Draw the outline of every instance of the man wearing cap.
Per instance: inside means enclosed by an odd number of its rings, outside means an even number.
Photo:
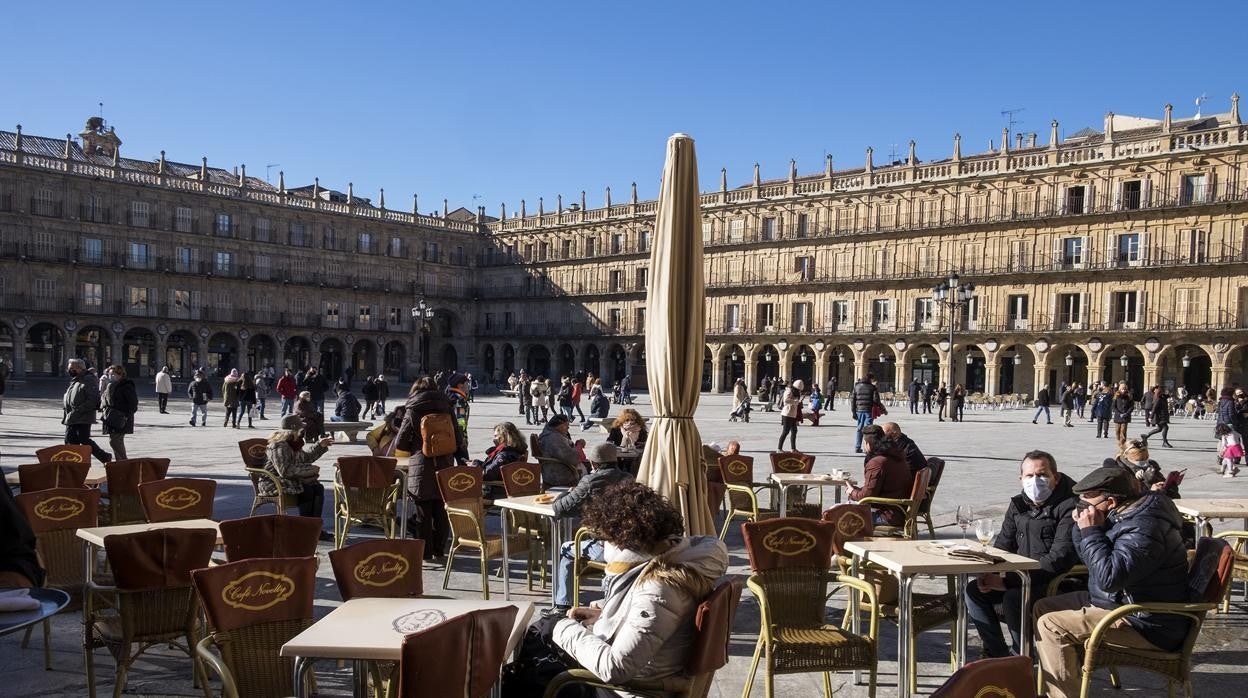
[[[1083,646],[1100,620],[1120,605],[1144,602],[1187,602],[1187,558],[1181,535],[1181,519],[1171,500],[1162,493],[1140,490],[1133,475],[1121,467],[1100,467],[1085,476],[1072,489],[1081,497],[1072,516],[1075,525],[1072,534],[1077,551],[1089,571],[1088,590],[1037,600],[1033,612],[1036,619],[1036,649],[1049,698],[1063,698],[1080,693]],[[1108,629],[1102,639],[1115,645],[1168,652],[1177,651],[1183,643],[1189,620],[1180,616],[1139,613],[1129,615]]]
[[[633,479],[629,473],[618,468],[618,456],[616,444],[605,442],[592,446],[587,452],[591,471],[578,481],[572,489],[561,494],[551,505],[556,519],[578,517],[585,503],[611,485]],[[573,542],[566,542],[562,545],[556,577],[557,590],[556,603],[550,612],[560,616],[565,615],[575,600],[571,599],[573,580]],[[604,547],[600,540],[590,539],[582,543],[580,554],[591,560],[601,562],[604,558]]]

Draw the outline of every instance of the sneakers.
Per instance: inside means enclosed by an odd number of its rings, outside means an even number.
[[[560,618],[566,617],[571,608],[570,606],[561,606],[557,605],[542,610],[542,616],[545,618],[549,618],[553,617]]]

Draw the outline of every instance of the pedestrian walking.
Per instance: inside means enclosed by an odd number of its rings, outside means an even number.
[[[279,417],[284,417],[289,414],[293,414],[294,406],[294,401],[298,392],[298,383],[292,372],[291,368],[287,367],[283,369],[283,375],[278,379],[275,389],[281,401],[281,412]]]
[[[543,424],[547,422],[548,416],[548,401],[549,387],[545,378],[539,375],[531,382],[530,388],[531,408],[532,424]]]
[[[829,378],[824,395],[824,403],[828,411],[834,411],[834,402],[838,386],[838,377],[834,375]]]
[[[390,395],[390,391],[388,382],[383,374],[378,374],[375,379],[375,385],[377,389],[377,409],[374,416],[381,416],[387,414],[386,403]]]
[[[239,395],[239,419],[245,415],[248,423],[248,428],[254,428],[253,419],[255,404],[257,400],[255,382],[255,372],[250,370],[243,374]]]
[[[1111,405],[1113,420],[1116,426],[1116,436],[1120,450],[1125,447],[1127,441],[1129,428],[1135,404],[1126,382],[1120,382]]]
[[[1150,437],[1158,433],[1163,437],[1163,447],[1173,447],[1168,440],[1168,432],[1170,416],[1168,397],[1161,386],[1154,386],[1150,394],[1150,410],[1145,413],[1154,429],[1140,437],[1145,441]]]
[[[255,381],[258,419],[265,420],[266,418],[265,412],[267,400],[272,391],[272,382],[271,367],[258,373]]]
[[[67,371],[71,378],[63,397],[63,414],[62,423],[65,427],[65,444],[90,446],[94,457],[105,464],[113,459],[113,455],[105,451],[91,438],[91,425],[95,423],[97,410],[100,405],[100,396],[96,379],[87,372],[86,364],[82,359],[74,358],[67,361]]]
[[[574,379],[571,386],[572,394],[571,393],[572,407],[578,415],[582,424],[586,423],[586,417],[581,408],[581,404],[583,395],[583,385],[581,380]],[[571,412],[569,412],[569,417],[571,416]]]
[[[1222,470],[1222,477],[1227,478],[1234,477],[1239,471],[1238,465],[1244,454],[1243,440],[1240,434],[1232,428],[1230,424],[1220,424],[1214,429],[1219,441],[1218,455],[1221,460]]]
[[[1112,417],[1112,405],[1113,397],[1107,385],[1102,384],[1100,389],[1092,399],[1091,419],[1096,420],[1096,438],[1108,438],[1109,423]]]
[[[631,379],[627,373],[619,379],[619,390],[621,397],[621,403],[631,405],[633,402],[631,391]]]
[[[764,405],[763,409],[766,413],[773,411],[771,395],[772,380],[768,377],[764,376],[760,383],[758,390],[758,396],[760,400]]]
[[[158,400],[158,410],[160,414],[168,414],[167,407],[169,395],[172,391],[172,383],[169,366],[166,365],[156,374],[154,382],[155,386],[155,390]]]
[[[855,446],[855,452],[862,453],[863,428],[873,423],[875,417],[879,414],[887,414],[880,400],[880,395],[875,383],[875,374],[868,373],[864,378],[855,383],[850,398],[855,419],[857,424]]]
[[[1080,419],[1084,419],[1086,404],[1088,400],[1088,386],[1079,383],[1075,392],[1074,401],[1074,409]]]
[[[782,394],[781,420],[782,428],[779,440],[778,451],[784,451],[784,438],[788,435],[790,442],[790,451],[797,451],[796,439],[801,412],[802,393],[805,384],[800,379],[794,381],[791,386],[787,387]]]
[[[934,383],[929,379],[924,382],[923,389],[923,414],[930,414],[932,411],[932,403],[935,390]]]
[[[733,392],[733,409],[730,415],[730,421],[734,422],[740,420],[740,421],[749,422],[749,414],[751,406],[751,396],[743,378],[738,378],[734,381]]]
[[[363,413],[371,418],[375,413],[377,398],[377,388],[372,375],[365,377],[362,384],[361,391],[365,403]]]
[[[572,403],[572,384],[571,379],[567,376],[562,376],[560,386],[557,395],[557,401],[560,412],[570,420],[573,412]]]
[[[964,410],[966,394],[966,388],[961,384],[957,384],[951,394],[951,421],[964,421]]]
[[[213,398],[212,388],[202,369],[195,372],[192,382],[188,384],[187,391],[188,398],[192,400],[192,410],[189,424],[194,427],[197,414],[201,416],[201,426],[206,426],[208,416],[207,405]]]
[[[945,418],[948,413],[948,402],[950,393],[947,387],[946,383],[942,382],[936,392],[936,398],[939,421],[945,421]],[[953,415],[949,415],[951,420]]]
[[[225,419],[222,427],[230,427],[232,422],[232,427],[238,429],[238,416],[242,378],[236,368],[231,370],[224,380],[222,390],[223,405],[225,409]]]
[[[108,436],[114,457],[123,460],[127,458],[125,443],[125,436],[134,432],[134,416],[138,409],[137,391],[134,382],[126,376],[124,368],[119,365],[114,365],[105,370],[110,374],[110,381],[106,390],[101,397],[102,410],[101,431]]]
[[[909,406],[911,414],[919,414],[919,406],[922,390],[922,386],[920,381],[916,376],[912,381],[908,389]]]
[[[1061,415],[1063,419],[1063,426],[1068,427],[1073,427],[1072,420],[1074,409],[1076,384],[1071,384],[1064,389],[1059,398],[1061,409]]]
[[[1042,386],[1036,395],[1035,404],[1037,409],[1032,421],[1036,425],[1041,412],[1045,415],[1047,424],[1052,424],[1049,404],[1050,400],[1049,393],[1047,386]]]

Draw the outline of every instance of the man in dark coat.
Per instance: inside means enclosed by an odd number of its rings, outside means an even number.
[[[299,386],[300,390],[309,392],[314,409],[323,414],[325,398],[330,386],[326,378],[315,368],[310,368]]]
[[[875,376],[867,373],[866,377],[856,382],[850,396],[851,408],[856,418],[857,424],[855,447],[855,452],[862,453],[863,429],[868,425],[872,424],[874,419],[873,410],[876,405],[881,405],[879,392],[875,385]]]
[[[1100,467],[1088,474],[1072,488],[1081,498],[1074,514],[1073,540],[1080,557],[1089,570],[1088,590],[1038,600],[1034,614],[1038,619],[1036,649],[1049,698],[1065,698],[1079,693],[1084,643],[1102,618],[1123,604],[1147,602],[1179,603],[1188,601],[1188,561],[1182,540],[1180,514],[1165,493],[1139,489],[1131,472],[1119,467]],[[1182,616],[1140,613],[1124,616],[1125,623],[1115,623],[1101,638],[1111,644],[1154,651],[1175,652],[1182,646],[1190,621]]]
[[[454,418],[450,402],[432,379],[426,376],[416,380],[405,406],[406,410],[403,421],[396,436],[396,456],[410,455],[408,479],[408,494],[415,502],[415,512],[407,523],[409,533],[425,541],[424,558],[444,565],[449,523],[438,485],[436,472],[469,460],[466,443],[460,430],[456,429],[457,451],[450,456],[430,457],[422,455],[421,419],[428,414],[441,413]]]
[[[853,501],[869,497],[909,499],[913,485],[913,476],[901,450],[896,443],[887,438],[880,426],[871,424],[864,427],[863,434],[868,458],[864,468],[864,478],[860,487],[853,479],[848,481],[849,487],[848,498]],[[873,507],[874,523],[892,526],[902,526],[905,522],[895,507]]]
[[[360,420],[361,404],[351,391],[348,385],[344,382],[340,382],[336,390],[337,397],[334,414],[330,417],[330,421],[337,422],[356,422]]]
[[[64,443],[90,446],[94,457],[104,463],[112,460],[113,455],[105,451],[91,438],[91,426],[96,422],[96,412],[100,405],[101,398],[97,380],[87,372],[86,365],[82,359],[75,358],[68,361],[67,368],[71,380],[63,396],[63,417],[62,422],[65,427]]]
[[[1069,476],[1059,473],[1053,456],[1045,451],[1031,451],[1022,458],[1019,477],[1023,492],[1012,497],[994,544],[996,548],[1035,559],[1041,564],[1041,569],[1029,572],[1033,604],[1043,593],[1048,583],[1057,575],[1067,571],[1078,561],[1071,534],[1074,522],[1071,516],[1077,500],[1072,490],[1075,483]],[[967,613],[977,630],[986,657],[1002,657],[1020,653],[1021,586],[1017,575],[983,574],[966,588]],[[1012,637],[1012,649],[1006,645],[994,607],[999,604],[1003,607],[1003,615]]]
[[[908,388],[909,405],[911,414],[919,414],[919,403],[922,391],[922,386],[920,381],[916,376],[912,381]]]
[[[925,381],[923,387],[923,397],[924,405],[923,410],[924,414],[930,414],[935,387],[934,386],[930,379]]]
[[[902,432],[898,424],[894,422],[885,422],[880,425],[886,437],[892,440],[902,451],[911,473],[916,473],[923,468],[928,466],[926,458],[917,445],[910,437]]]

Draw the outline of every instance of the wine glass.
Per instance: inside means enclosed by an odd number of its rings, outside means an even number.
[[[962,531],[962,537],[964,544],[966,541],[966,534],[968,527],[973,523],[973,511],[970,505],[965,504],[957,506],[956,519],[958,524]]]
[[[975,521],[975,530],[976,536],[981,545],[981,549],[986,549],[987,544],[992,540],[996,533],[994,520],[989,518],[982,518]]]

